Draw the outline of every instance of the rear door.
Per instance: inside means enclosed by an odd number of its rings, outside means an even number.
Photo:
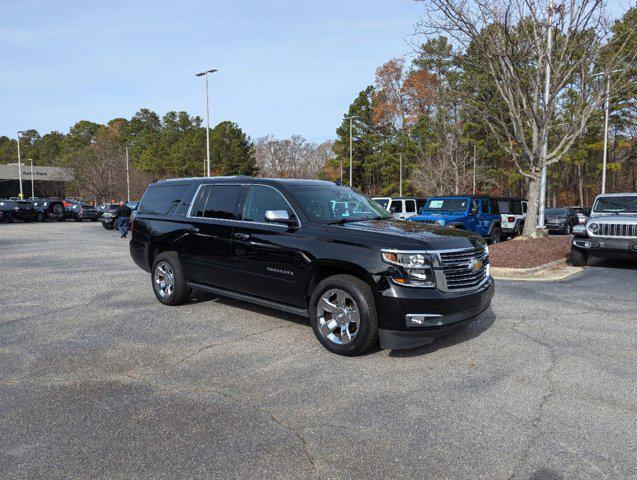
[[[403,212],[403,204],[402,200],[391,200],[390,205],[389,211],[392,215],[395,218],[399,219],[401,216]]]
[[[416,209],[416,201],[414,200],[406,200],[404,201],[405,205],[405,212],[403,216],[400,218],[404,219],[408,218],[417,214]]]
[[[246,192],[241,221],[236,224],[234,231],[234,257],[242,292],[291,305],[303,306],[304,299],[299,296],[299,282],[304,282],[308,263],[307,258],[296,246],[301,233],[298,228],[282,224],[265,222],[265,215],[267,210],[285,210],[291,218],[298,218],[283,193],[274,187],[267,185],[249,185]]]
[[[236,184],[211,184],[200,186],[187,216],[189,227],[184,238],[180,240],[180,249],[185,260],[186,275],[189,280],[198,283],[234,290],[238,290],[239,282],[234,267],[232,245],[232,236],[234,227],[239,215],[241,194],[243,189],[242,185]]]

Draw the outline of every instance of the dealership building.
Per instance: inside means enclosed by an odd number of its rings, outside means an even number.
[[[64,198],[66,184],[74,179],[74,169],[44,166],[32,166],[21,164],[22,191],[25,198],[33,197],[48,198]],[[0,198],[6,198],[18,196],[20,192],[20,175],[18,162],[10,164],[0,164]]]

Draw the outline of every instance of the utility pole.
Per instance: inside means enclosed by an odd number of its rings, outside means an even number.
[[[213,68],[203,72],[196,74],[196,77],[205,76],[205,87],[206,95],[205,93],[206,113],[206,137],[207,159],[207,176],[210,177],[210,140],[209,113],[209,104],[208,81],[208,74],[215,72],[219,70]]]
[[[545,123],[548,122],[548,117],[550,113],[548,106],[550,94],[550,77],[551,73],[550,64],[550,59],[552,48],[552,17],[553,1],[549,0],[548,5],[547,17],[548,21],[547,44],[545,75],[544,102],[544,117]],[[545,124],[542,152],[542,162],[543,164],[541,172],[539,208],[537,222],[537,227],[541,229],[545,227],[544,215],[545,211],[546,193],[546,182],[547,176],[546,165],[546,161],[548,154],[548,131]]]
[[[31,184],[32,192],[31,197],[35,197],[34,190],[34,180],[33,163],[33,159],[29,159],[30,161],[31,182]]]
[[[353,133],[353,122],[352,124],[354,118],[359,118],[359,116],[354,115],[345,118],[349,120],[350,124],[349,135],[349,186],[352,187],[353,167],[352,157],[353,147],[352,141]],[[341,169],[341,178],[342,176],[342,167]],[[341,180],[342,182],[342,177]]]
[[[24,197],[23,193],[22,180],[22,168],[21,164],[20,143],[20,134],[24,132],[18,130],[17,135],[17,144],[18,162],[18,166],[19,186],[20,198],[23,199]]]
[[[129,165],[129,155],[128,146],[125,147],[126,159],[126,172],[127,192],[127,201],[130,202],[130,186]]]
[[[403,193],[402,185],[403,183],[402,169],[403,165],[402,161],[403,157],[403,153],[399,153],[399,196],[402,197]]]
[[[473,156],[473,195],[477,194],[476,193],[476,146],[474,143]]]
[[[610,91],[611,71],[607,75],[606,89],[605,94],[605,111],[604,130],[603,153],[602,178],[601,190],[601,194],[604,194],[606,189],[606,180],[607,158],[608,131],[609,117],[609,101]]]

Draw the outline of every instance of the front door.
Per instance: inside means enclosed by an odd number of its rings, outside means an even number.
[[[309,259],[296,247],[300,233],[298,229],[284,224],[270,223],[266,222],[265,215],[268,210],[285,210],[292,219],[296,216],[290,205],[279,191],[273,187],[264,185],[252,185],[247,188],[246,198],[243,204],[242,221],[236,224],[233,235],[234,258],[241,280],[241,290],[245,293],[292,305],[304,306],[304,299],[299,293],[299,282],[304,282]]]
[[[202,185],[197,194],[188,218],[190,227],[182,240],[187,278],[194,282],[233,290],[239,288],[239,281],[235,274],[233,262],[232,239],[233,229],[239,213],[239,204],[243,187],[239,185]]]

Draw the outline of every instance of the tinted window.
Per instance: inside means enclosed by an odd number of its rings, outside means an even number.
[[[425,205],[426,201],[426,199],[417,199],[416,201],[418,210],[422,209]]]
[[[409,200],[405,202],[406,212],[408,213],[412,213],[416,211],[416,208],[415,201],[411,200]]]
[[[527,202],[522,202],[522,209],[523,213],[526,213],[527,211]]]
[[[385,209],[386,209],[389,202],[389,200],[385,199],[376,199],[375,201],[382,207]]]
[[[515,215],[522,215],[522,203],[523,202],[515,200],[511,202],[511,213]]]
[[[494,214],[499,214],[500,212],[498,203],[493,199],[489,199],[489,201],[491,209],[491,213]]]
[[[402,201],[398,200],[394,200],[391,202],[390,211],[392,213],[402,213]]]
[[[280,192],[271,187],[259,186],[251,186],[247,195],[243,215],[243,219],[249,221],[264,222],[266,211],[271,210],[286,210],[291,218],[293,213],[288,204]]]
[[[168,185],[166,186],[155,186],[147,189],[139,206],[138,210],[140,214],[155,215],[173,215],[180,204],[184,195],[188,191],[189,185]],[[113,206],[109,208],[113,209]]]
[[[241,186],[237,185],[209,185],[201,188],[196,210],[193,207],[193,215],[200,216],[207,218],[228,219],[237,219],[237,213],[241,190]]]
[[[515,202],[510,202],[507,200],[498,200],[498,204],[500,212],[505,214],[509,213],[513,213],[512,211],[512,207]]]
[[[484,213],[489,213],[488,201],[489,200],[484,198],[482,199],[481,200],[481,212]]]

